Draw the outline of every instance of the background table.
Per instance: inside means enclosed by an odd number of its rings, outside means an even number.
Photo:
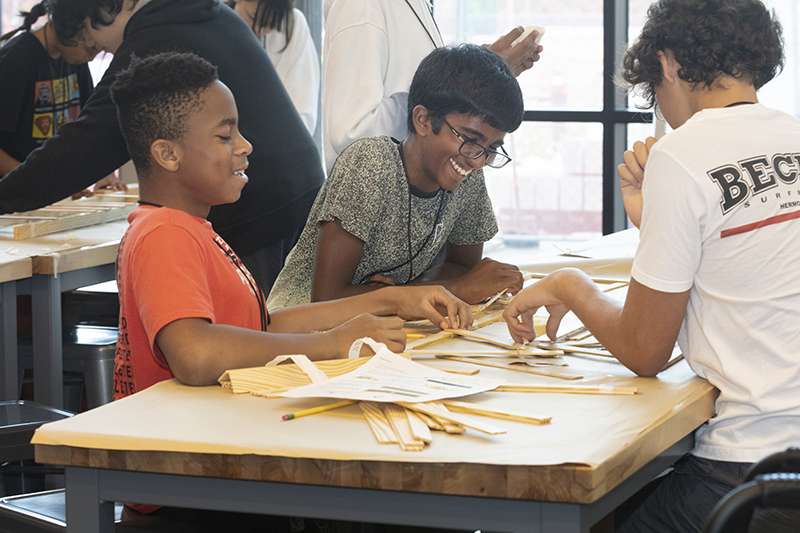
[[[3,362],[2,399],[16,399],[18,394],[16,364],[16,293],[30,293],[32,297],[32,310],[34,377],[34,398],[36,402],[58,408],[63,407],[63,388],[61,292],[70,290],[115,278],[114,265],[120,240],[127,226],[127,221],[117,221],[15,242],[10,228],[0,228],[0,281],[4,281],[2,297],[4,318],[1,332],[4,349]],[[20,269],[12,276],[14,285],[9,284],[2,272],[12,265]],[[9,317],[14,314],[13,329]]]

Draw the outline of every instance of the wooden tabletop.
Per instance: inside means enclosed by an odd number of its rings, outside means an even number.
[[[490,393],[489,406],[514,404],[535,413],[554,416],[550,426],[532,426],[516,422],[482,419],[508,429],[507,435],[489,438],[470,430],[464,435],[434,434],[434,442],[422,452],[404,452],[394,445],[377,445],[356,405],[288,422],[280,421],[280,414],[295,410],[298,400],[268,400],[248,395],[235,395],[219,387],[187,387],[170,380],[117,402],[74,417],[71,423],[47,424],[35,436],[37,462],[95,468],[417,492],[558,502],[593,503],[712,416],[717,391],[704,380],[694,377],[684,361],[668,370],[665,380],[621,376],[607,379],[615,384],[638,384],[642,393],[628,398],[557,394]],[[487,368],[492,377],[507,373],[515,383],[543,382],[552,384],[553,378]],[[308,400],[303,406],[331,403],[325,400]]]
[[[590,356],[563,356],[570,369],[584,377],[568,382],[551,377],[426,357],[413,359],[429,366],[479,368],[481,377],[506,379],[508,384],[637,387],[638,393],[633,396],[489,392],[464,398],[489,407],[520,410],[537,417],[553,417],[550,425],[538,426],[498,419],[484,420],[507,430],[506,434],[488,436],[469,429],[463,436],[435,432],[433,442],[420,452],[403,452],[395,445],[378,445],[357,405],[285,422],[280,415],[333,402],[321,399],[266,399],[246,394],[237,395],[220,387],[188,387],[170,379],[127,398],[59,422],[43,425],[34,436],[37,462],[104,469],[400,491],[586,504],[596,501],[713,416],[717,389],[695,375],[683,360],[653,378],[639,378],[615,360]],[[605,275],[613,263],[628,262],[636,245],[636,233],[624,232],[593,246],[593,258],[576,258],[576,262],[594,261]],[[465,339],[450,339],[435,346],[443,352],[462,349]],[[507,335],[504,323],[497,323],[480,330],[495,335]],[[552,266],[564,259],[554,254],[544,260]]]

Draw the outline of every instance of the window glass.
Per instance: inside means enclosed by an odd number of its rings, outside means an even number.
[[[467,42],[478,44],[490,44],[517,26],[539,25],[545,27],[546,31],[541,43],[544,48],[541,60],[519,78],[527,109],[600,109],[602,104],[603,46],[603,0],[435,0],[435,17],[445,43],[451,45]]]
[[[518,130],[506,137],[505,147],[513,161],[501,169],[485,168],[487,185],[497,218],[500,231],[499,235],[485,246],[485,254],[498,260],[522,264],[541,250],[547,250],[556,245],[599,237],[602,232],[602,125],[594,123],[525,122]]]

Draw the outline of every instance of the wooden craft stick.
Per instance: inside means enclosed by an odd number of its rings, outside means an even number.
[[[398,440],[396,435],[379,404],[375,402],[361,401],[359,405],[372,432],[379,444],[398,444]]]
[[[563,354],[562,350],[546,350],[533,347],[512,351],[506,351],[502,352],[496,351],[467,350],[433,349],[414,349],[402,353],[402,355],[418,356],[443,355],[450,355],[466,357],[489,357],[493,356],[505,358],[517,355],[547,358],[552,358]]]
[[[468,339],[481,341],[512,350],[522,349],[524,347],[517,343],[511,343],[474,331],[459,329],[446,329],[443,331],[456,335],[462,336]]]
[[[358,400],[346,400],[334,403],[300,411],[293,413],[289,413],[282,416],[282,420],[286,421],[327,411],[358,403]]]
[[[502,296],[505,295],[508,290],[508,286],[492,297],[484,304],[479,305],[478,308],[479,312],[482,311],[490,306],[498,299]]]
[[[543,418],[536,418],[522,412],[493,409],[480,405],[466,402],[447,400],[441,402],[451,411],[472,414],[537,425],[548,425],[553,417]]]
[[[638,387],[625,387],[604,385],[596,386],[542,386],[503,384],[492,391],[501,392],[540,393],[557,393],[580,394],[605,395],[635,395],[638,391]]]
[[[567,333],[558,337],[554,342],[558,343],[567,341],[577,337],[588,331],[584,325],[580,327]]]
[[[402,406],[390,403],[384,406],[384,413],[388,420],[398,439],[398,444],[403,451],[422,451],[424,448],[424,443],[416,438],[413,433],[407,416],[405,410]]]
[[[419,417],[420,413],[407,409],[405,409],[406,416],[407,416],[412,433],[416,439],[426,443],[432,443],[432,437],[429,426]]]
[[[533,341],[535,345],[543,349],[556,349],[561,350],[565,353],[576,353],[599,356],[610,358],[615,358],[609,351],[587,348],[577,345],[566,343],[557,343],[546,341]]]
[[[595,283],[602,284],[612,284],[623,283],[627,285],[629,282],[625,280],[606,278],[590,277],[591,281]],[[539,279],[544,278],[550,274],[534,273],[526,272],[523,276],[524,280],[526,281],[530,279],[535,278]]]
[[[444,424],[438,421],[433,417],[425,413],[419,412],[414,413],[426,424],[429,429],[438,430],[444,431]],[[410,410],[406,410],[410,412]]]
[[[583,378],[583,375],[578,374],[568,368],[556,367],[537,367],[526,365],[512,364],[512,361],[505,360],[499,360],[496,358],[463,357],[444,355],[437,355],[438,358],[469,363],[503,369],[540,375],[567,380],[574,380]]]
[[[403,402],[398,404],[404,407],[425,413],[436,417],[442,419],[448,420],[456,424],[492,435],[499,434],[504,434],[507,432],[500,428],[474,420],[456,413],[451,413],[446,409],[432,404],[432,402],[418,403],[409,403]]]

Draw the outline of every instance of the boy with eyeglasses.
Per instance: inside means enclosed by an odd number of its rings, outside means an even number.
[[[482,166],[502,167],[511,160],[502,147],[506,133],[517,130],[523,118],[522,92],[511,70],[499,55],[475,44],[435,50],[420,63],[410,87],[408,109],[408,136],[403,142],[384,136],[356,140],[340,155],[317,198],[297,245],[292,251],[269,296],[268,307],[272,309],[314,301],[324,301],[368,292],[390,285],[439,283],[467,303],[477,303],[505,289],[513,295],[522,288],[523,278],[517,267],[482,258],[483,244],[497,233],[497,224],[484,182]],[[444,262],[434,263],[441,250]]]

